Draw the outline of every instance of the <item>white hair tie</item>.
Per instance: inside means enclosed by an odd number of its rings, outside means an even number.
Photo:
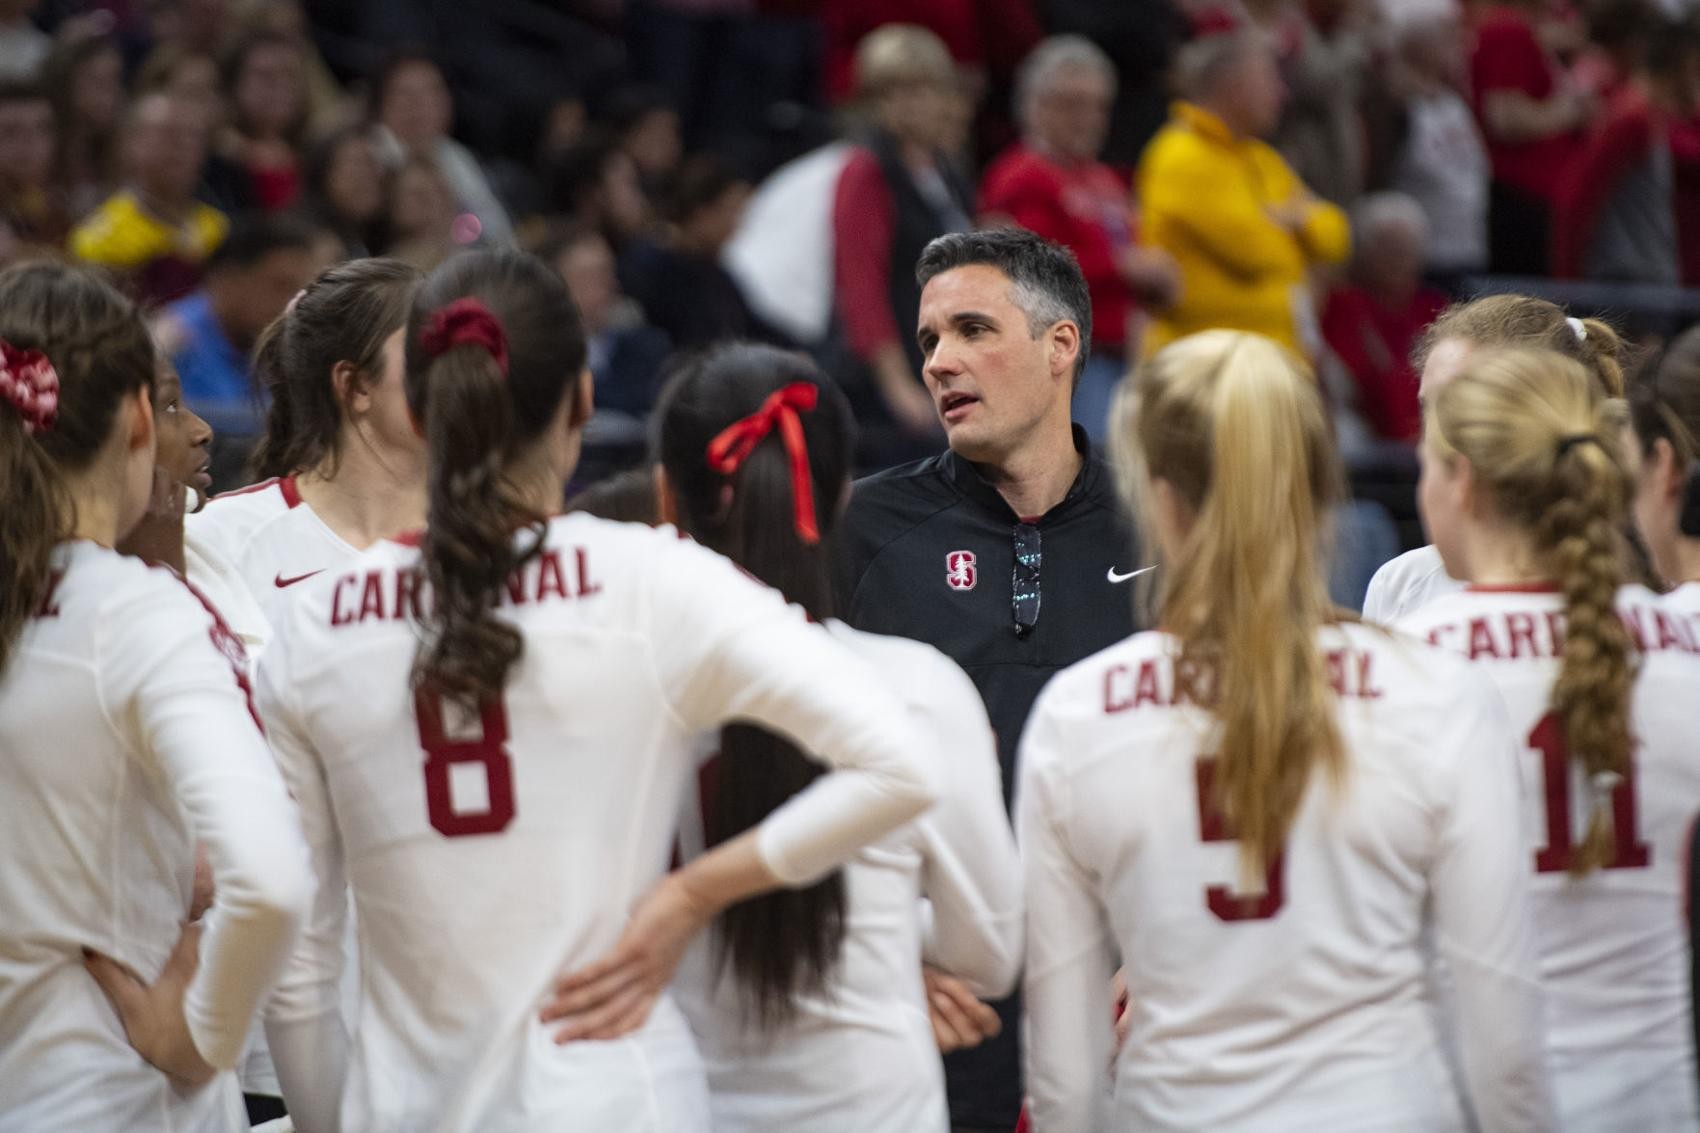
[[[1567,317],[1566,322],[1578,341],[1582,342],[1587,340],[1587,332],[1585,324],[1581,319],[1574,317]]]

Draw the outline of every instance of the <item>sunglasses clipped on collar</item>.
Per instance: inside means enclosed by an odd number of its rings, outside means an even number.
[[[1041,601],[1040,581],[1041,577],[1042,547],[1041,532],[1035,524],[1023,522],[1013,526],[1012,618],[1017,636],[1024,638],[1035,628],[1038,619]]]

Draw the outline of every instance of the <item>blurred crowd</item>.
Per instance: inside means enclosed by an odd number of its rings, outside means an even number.
[[[915,339],[915,257],[933,236],[978,225],[1021,224],[1073,250],[1093,290],[1092,357],[1075,398],[1078,423],[1101,437],[1111,389],[1134,359],[1179,336],[1218,325],[1261,332],[1309,359],[1327,384],[1349,454],[1405,449],[1419,428],[1411,346],[1444,305],[1486,275],[1680,287],[1700,285],[1700,19],[1691,0],[596,0],[458,5],[424,0],[0,0],[0,263],[51,254],[101,264],[150,307],[192,405],[220,431],[219,479],[234,483],[264,403],[247,361],[260,332],[322,266],[347,257],[388,254],[428,269],[466,247],[516,244],[538,252],[565,277],[588,325],[597,406],[585,476],[616,470],[643,452],[646,417],[670,358],[732,336],[807,349],[848,391],[862,427],[860,462],[870,468],[935,451],[943,444]]]

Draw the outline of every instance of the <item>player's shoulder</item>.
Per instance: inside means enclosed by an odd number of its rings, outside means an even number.
[[[979,695],[971,680],[957,663],[932,644],[909,638],[859,630],[835,619],[828,622],[827,627],[832,636],[875,668],[904,700],[913,703],[941,704],[952,709],[981,705]]]
[[[68,624],[87,626],[94,640],[111,644],[121,641],[180,641],[211,631],[213,643],[239,663],[246,659],[241,644],[228,630],[214,605],[174,570],[80,540],[62,548],[55,558],[55,574],[44,607]]]
[[[1423,546],[1404,553],[1383,564],[1372,577],[1364,603],[1364,616],[1369,620],[1388,623],[1414,611],[1440,595],[1459,589],[1459,585],[1450,578],[1438,551],[1432,546]]]
[[[1179,654],[1179,642],[1171,635],[1161,630],[1147,630],[1134,633],[1060,670],[1047,682],[1035,704],[1034,715],[1044,711],[1065,715],[1074,715],[1083,709],[1094,716],[1103,715],[1111,697],[1108,690],[1117,674],[1132,674],[1136,680],[1142,669],[1156,675],[1158,668],[1166,674]]]
[[[233,558],[264,527],[301,506],[302,502],[292,477],[277,477],[213,496],[201,511],[185,518],[185,537]]]

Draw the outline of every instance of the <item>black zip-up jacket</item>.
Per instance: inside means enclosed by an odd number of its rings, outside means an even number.
[[[1051,675],[1134,632],[1134,596],[1128,575],[1142,565],[1104,463],[1087,449],[1085,432],[1074,428],[1074,446],[1086,458],[1066,498],[1033,522],[1039,531],[1039,610],[1030,630],[1018,634],[1015,619],[1015,536],[1023,521],[970,462],[950,451],[858,481],[838,530],[838,614],[855,628],[925,641],[962,665],[983,698],[997,736],[1006,806],[1015,787],[1015,751],[1032,706]],[[950,1121],[957,1126],[1012,1131],[1022,1108],[1022,1057],[1020,1053],[1020,998],[997,1003],[1004,1033],[983,1046],[944,1058],[950,1090]]]
[[[859,480],[837,534],[838,610],[844,621],[864,631],[904,636],[932,644],[960,664],[980,690],[997,735],[1007,798],[1015,785],[1014,752],[1031,705],[1052,674],[1130,635],[1134,629],[1133,582],[1124,578],[1141,567],[1132,531],[1115,496],[1108,467],[1088,447],[1083,433],[1076,427],[1075,442],[1086,458],[1066,498],[1036,522],[1040,538],[1039,609],[1033,630],[1018,636],[1012,602],[1016,527],[1023,521],[969,462],[951,451]]]
[[[1083,431],[1075,428],[1075,443],[1086,459],[1066,498],[1035,522],[1039,535],[1039,608],[1032,629],[1018,636],[1013,606],[1016,528],[1024,522],[969,462],[951,451],[858,481],[836,537],[839,615],[856,629],[917,639],[934,645],[961,665],[977,686],[997,734],[1007,804],[1016,782],[1015,751],[1029,711],[1051,675],[1130,635],[1135,629],[1132,574],[1143,565],[1103,461],[1089,451]],[[947,1056],[951,1117],[955,1126],[1013,1129],[1023,1096],[1018,1035],[1019,1000],[1013,997],[998,1006],[1004,1021],[1003,1035],[981,1047]]]

